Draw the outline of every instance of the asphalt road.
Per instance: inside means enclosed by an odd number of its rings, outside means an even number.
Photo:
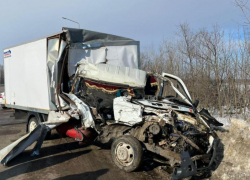
[[[4,92],[4,85],[0,84],[0,93],[3,92]]]
[[[141,168],[136,172],[126,173],[114,165],[111,158],[110,150],[99,145],[93,145],[95,144],[81,146],[71,138],[61,138],[57,133],[53,132],[50,140],[45,141],[40,151],[40,155],[36,157],[31,157],[30,154],[34,144],[32,145],[17,157],[9,162],[7,167],[0,165],[0,180],[10,179],[23,180],[35,179],[44,180],[48,180],[53,179],[57,180],[82,179],[93,180],[97,179],[104,180],[141,180],[145,179],[149,180],[162,179],[171,179],[169,175],[161,169],[160,165],[145,160]],[[13,111],[0,109],[0,150],[24,135],[26,125],[25,120],[14,120]]]

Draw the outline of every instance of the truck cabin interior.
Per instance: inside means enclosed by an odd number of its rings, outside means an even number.
[[[137,70],[136,73],[140,73],[139,54],[139,42],[128,38],[102,33],[81,29],[63,28],[63,32],[57,35],[47,38],[48,50],[48,58],[47,62],[49,78],[51,101],[59,110],[64,109],[64,101],[67,99],[63,93],[72,93],[80,97],[85,102],[89,102],[89,106],[97,108],[100,111],[110,112],[113,105],[113,99],[118,96],[125,94],[131,95],[134,98],[140,98],[150,96],[154,96],[159,90],[158,84],[156,80],[153,76],[148,76],[144,74],[139,77],[138,82],[126,83],[123,79],[124,75],[114,82],[99,78],[80,75],[76,72],[83,63],[79,66],[79,62],[87,62],[91,64],[108,65],[103,69],[111,67],[126,67],[122,73],[127,73],[133,69]],[[99,76],[102,76],[102,71],[98,70]],[[130,79],[135,78],[131,76]],[[110,74],[115,72],[109,72]]]

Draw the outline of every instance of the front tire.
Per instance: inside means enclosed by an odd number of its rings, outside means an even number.
[[[129,172],[134,171],[140,167],[142,161],[143,155],[143,151],[140,143],[135,137],[131,136],[122,136],[115,139],[115,140],[112,144],[111,148],[111,152],[112,158],[114,162],[119,168],[125,170],[123,171]]]

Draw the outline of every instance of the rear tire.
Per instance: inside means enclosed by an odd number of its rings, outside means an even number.
[[[36,117],[32,117],[29,121],[28,126],[28,133],[29,133],[35,129],[39,124],[39,122]],[[50,139],[51,133],[51,131],[48,131],[46,137],[45,138],[46,140]]]
[[[125,170],[123,171],[129,172],[134,171],[140,167],[142,160],[143,155],[143,151],[140,143],[135,137],[131,136],[123,136],[116,138],[111,147],[111,152],[112,158],[114,162],[119,168]]]
[[[0,106],[3,108],[1,109],[6,109],[8,108],[4,105]]]
[[[31,117],[33,118],[30,118],[28,125],[28,133],[29,133],[35,129],[39,124],[39,123],[36,117]]]

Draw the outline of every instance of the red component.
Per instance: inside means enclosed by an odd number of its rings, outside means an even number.
[[[193,110],[191,109],[188,110],[190,111],[188,112],[193,113]]]
[[[0,98],[3,98],[2,94],[0,94]]]
[[[70,137],[78,140],[83,141],[83,137],[84,138],[82,134],[78,129],[78,131],[75,129],[69,129],[68,131],[67,129],[66,135]]]
[[[153,76],[150,76],[150,85],[153,86],[158,86],[158,82],[157,81]]]
[[[82,142],[86,142],[85,143],[93,141],[96,138],[97,134],[95,130],[90,128],[88,129],[84,129],[84,130],[80,128],[77,129],[73,128],[77,125],[73,123],[64,123],[56,128],[57,132],[63,135],[66,135],[70,137],[78,140],[82,140]]]
[[[107,85],[99,83],[94,82],[87,80],[85,80],[85,83],[89,86],[96,89],[104,89],[108,92],[112,92],[115,93],[120,89],[126,89],[125,87],[121,86],[115,86]],[[134,96],[134,93],[132,88],[127,88],[127,89],[132,96]]]
[[[56,128],[56,129],[59,134],[66,135],[66,132],[70,129],[74,128],[76,125],[73,123],[65,123],[63,124],[62,124]]]

